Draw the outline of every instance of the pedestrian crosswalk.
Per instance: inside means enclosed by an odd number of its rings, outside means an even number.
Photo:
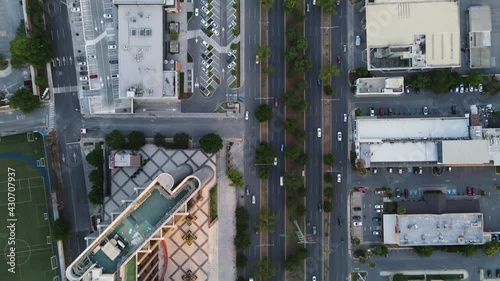
[[[79,89],[78,88],[77,86],[65,86],[61,87],[54,87],[54,94],[60,93],[75,92]]]
[[[51,131],[55,129],[55,107],[54,102],[51,102],[49,106],[48,126],[50,132]]]

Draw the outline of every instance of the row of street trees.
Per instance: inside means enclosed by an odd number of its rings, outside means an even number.
[[[417,88],[427,88],[431,89],[433,93],[448,93],[450,88],[454,88],[462,84],[469,84],[473,86],[477,86],[483,82],[483,76],[479,73],[476,72],[472,73],[468,76],[463,76],[457,72],[453,71],[441,70],[436,70],[428,73],[418,73],[413,75],[409,78],[405,80],[405,84]]]
[[[99,142],[92,151],[86,156],[86,160],[88,164],[92,165],[95,169],[90,172],[88,176],[89,181],[92,185],[91,190],[88,195],[89,202],[95,205],[99,205],[103,203],[104,197],[104,156],[103,151]]]

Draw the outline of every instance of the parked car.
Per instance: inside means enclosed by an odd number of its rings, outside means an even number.
[[[393,115],[393,110],[391,106],[389,107],[388,108],[388,115],[391,116]]]
[[[375,209],[383,209],[383,205],[375,205]]]
[[[256,61],[255,59],[257,65],[258,63],[259,65],[259,57],[260,56],[256,55]]]
[[[220,34],[218,30],[217,29],[213,29],[212,31],[214,35],[215,34],[217,36],[221,35]]]
[[[236,62],[232,61],[234,62],[232,62],[228,65],[228,69],[232,69],[236,64]]]
[[[423,108],[423,113],[424,115],[428,115],[428,109],[425,105]]]
[[[284,152],[284,144],[281,144],[280,148],[281,152]]]
[[[407,188],[406,190],[405,188],[404,193],[405,198],[408,198],[409,196],[409,192]]]
[[[399,198],[401,197],[400,189],[398,188],[396,188],[395,193],[396,193],[396,197]]]
[[[361,207],[353,207],[353,210],[356,211],[361,211]]]
[[[340,183],[341,181],[341,176],[340,172],[337,176],[337,182]]]
[[[487,270],[487,275],[488,277],[492,277],[492,273],[490,269]]]
[[[87,76],[83,76],[78,78],[80,79],[78,80],[83,81],[88,81],[88,77]]]
[[[343,114],[343,118],[344,122],[347,122],[347,114]]]
[[[307,217],[306,220],[306,225],[309,226],[310,226],[311,221],[310,217]]]
[[[420,88],[415,88],[415,93],[418,94],[420,93]]]
[[[102,16],[107,19],[112,18],[112,14],[107,13]]]
[[[478,91],[482,93],[483,91],[483,86],[484,85],[480,84],[478,86]]]
[[[84,76],[88,75],[88,72],[87,71],[82,71],[78,73],[81,75],[86,75]]]
[[[89,78],[94,79],[98,78],[98,75],[94,74],[92,75],[89,76],[91,77]]]
[[[316,235],[316,226],[312,226],[312,231],[313,235]]]
[[[359,220],[362,218],[359,216],[353,216],[352,219],[355,220]]]
[[[118,47],[115,45],[108,45],[108,49],[112,50],[110,49],[115,49]]]
[[[317,137],[320,138],[321,138],[322,134],[321,128],[318,128],[317,131]]]
[[[460,84],[459,89],[460,89],[460,93],[464,93],[464,85],[462,84]]]
[[[86,64],[86,62],[85,61],[81,61],[77,63],[79,64],[77,65],[85,66]]]
[[[118,64],[118,60],[110,60],[109,63],[112,64]]]
[[[209,11],[208,10],[205,6],[202,6],[201,9],[203,12],[208,14]]]
[[[466,191],[468,196],[471,196],[472,194],[472,188],[469,186],[467,186]]]
[[[252,199],[250,200],[252,200],[252,204],[256,204],[256,200],[255,195],[252,195]]]
[[[73,7],[72,9],[71,7],[71,12],[76,12],[74,13],[78,12],[82,12],[81,11],[80,7]]]
[[[457,110],[456,106],[452,105],[454,106],[451,106],[451,112],[454,116],[457,112]]]
[[[380,235],[380,232],[378,231],[373,231],[373,235],[377,235],[376,236]]]
[[[370,107],[370,116],[373,116],[371,117],[375,116],[375,114],[374,107]]]
[[[342,133],[340,132],[338,132],[337,137],[338,141],[342,141]]]
[[[343,225],[342,216],[341,218],[339,215],[338,220],[338,224],[341,228]]]
[[[381,107],[379,109],[379,114],[380,116],[384,116],[384,109],[385,108]]]
[[[200,20],[201,24],[205,27],[208,27],[209,26],[208,22],[203,19]]]
[[[202,42],[202,45],[206,48],[208,48],[210,46],[204,39]]]
[[[195,12],[194,10],[195,16],[199,16],[199,9],[197,8],[195,8]]]
[[[373,217],[372,220],[374,222],[380,222],[382,219],[379,217]]]
[[[398,171],[399,174],[402,174],[403,169],[401,168],[399,168]]]
[[[353,222],[353,226],[362,226],[362,222],[358,221],[354,221],[356,222]]]

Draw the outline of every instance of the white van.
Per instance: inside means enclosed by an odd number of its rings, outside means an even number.
[[[361,40],[359,35],[356,36],[355,45],[358,46],[360,45],[360,40]]]
[[[281,176],[280,179],[280,186],[283,186],[284,185],[283,180],[283,176]]]

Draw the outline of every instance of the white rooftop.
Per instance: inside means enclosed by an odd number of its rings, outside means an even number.
[[[436,162],[438,159],[437,147],[436,142],[429,142],[431,141],[424,142],[418,141],[420,142],[396,142],[392,143],[388,142],[368,144],[361,144],[361,157],[369,162],[368,168],[373,163],[413,162]],[[367,156],[366,153],[370,153]]]
[[[404,77],[374,77],[372,78],[360,78],[356,80],[356,95],[377,95],[388,96],[398,94],[402,94],[404,90]]]
[[[446,139],[451,139],[468,138],[469,134],[469,119],[465,117],[450,117],[406,118],[386,118],[364,117],[356,119],[356,128],[357,132],[356,141],[363,142],[373,142],[383,140],[399,140]]]
[[[480,213],[466,213],[462,214],[443,214],[437,215],[433,214],[417,215],[396,215],[396,228],[390,227],[390,223],[387,224],[388,228],[384,222],[384,232],[390,232],[394,233],[395,239],[388,239],[388,241],[395,240],[399,246],[450,245],[484,244],[483,215]],[[384,214],[384,221],[386,216]]]
[[[455,140],[453,141],[442,141],[440,145],[442,159],[439,160],[440,164],[451,164],[474,165],[489,164],[492,157],[489,152],[489,146],[487,140]]]

